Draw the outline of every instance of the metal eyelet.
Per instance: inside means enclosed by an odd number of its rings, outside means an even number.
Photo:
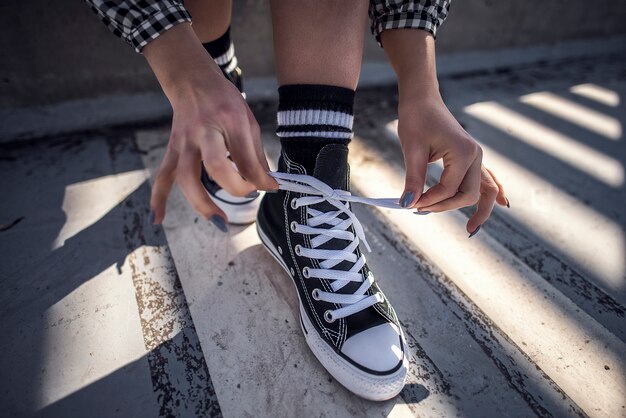
[[[305,278],[310,278],[309,269],[308,267],[304,267],[302,270],[302,273]]]
[[[317,301],[321,300],[320,299],[319,292],[321,291],[317,288],[315,288],[312,292],[311,294],[313,299]]]
[[[291,231],[295,233],[296,231],[296,223],[297,222],[293,221],[290,223],[290,227]]]
[[[296,202],[296,198],[292,198],[290,202],[290,204],[291,208],[295,210],[297,209]]]
[[[294,249],[296,255],[301,256],[301,247],[299,244],[295,246]]]
[[[329,310],[328,310],[324,312],[324,318],[327,323],[333,323],[335,320],[332,315],[332,312]]]

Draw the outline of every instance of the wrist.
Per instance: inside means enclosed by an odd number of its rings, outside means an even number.
[[[414,99],[426,99],[439,97],[439,85],[436,72],[435,43],[433,36],[424,30],[414,29],[393,29],[382,31],[381,38],[388,58],[397,76],[399,93],[401,98]]]
[[[195,92],[198,85],[203,84],[214,74],[222,77],[219,68],[203,47],[188,23],[182,23],[165,32],[144,47],[143,53],[157,78],[165,94],[172,104],[182,97],[188,97]]]
[[[398,85],[399,103],[432,100],[442,100],[439,89],[439,84],[437,79],[428,79],[407,77],[402,79],[398,77]]]

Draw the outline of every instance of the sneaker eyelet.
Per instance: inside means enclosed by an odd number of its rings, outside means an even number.
[[[294,247],[294,251],[296,255],[301,256],[301,246],[299,244]]]
[[[291,231],[295,233],[296,231],[296,223],[297,222],[293,221],[290,223],[290,227]]]
[[[319,292],[321,291],[317,288],[315,288],[312,292],[311,294],[313,299],[316,301],[319,301],[320,299]]]
[[[323,317],[324,315],[324,320],[328,323],[333,323],[335,320],[332,315],[332,313],[330,310],[326,310],[328,311],[325,311]]]
[[[297,209],[296,202],[296,198],[292,198],[290,202],[290,204],[291,208],[295,210]]]
[[[309,267],[305,267],[302,269],[302,273],[305,278],[310,278],[309,269]]]

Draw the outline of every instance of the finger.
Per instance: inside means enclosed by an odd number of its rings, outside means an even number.
[[[486,167],[485,168],[485,169],[491,177],[497,186],[498,188],[498,194],[496,198],[496,202],[502,206],[506,206],[510,209],[510,203],[508,198],[507,197],[503,186],[492,171]]]
[[[406,166],[405,186],[404,191],[400,200],[400,205],[405,208],[412,207],[420,198],[423,192],[426,177],[428,162],[428,149],[423,147],[413,147],[415,148],[405,150],[404,152],[405,168]]]
[[[255,141],[260,141],[260,133],[258,138],[253,137],[251,128],[246,117],[245,121],[236,127],[232,127],[227,132],[226,141],[232,158],[242,176],[248,181],[255,185],[258,190],[272,190],[277,188],[277,184],[268,174],[268,169],[263,164],[264,158],[259,158],[258,152],[255,148]]]
[[[150,204],[152,215],[151,223],[155,224],[159,224],[163,221],[165,214],[167,199],[175,179],[178,156],[175,150],[168,147],[162,161],[152,186],[151,199]]]
[[[209,197],[201,182],[201,176],[200,153],[196,150],[185,150],[180,154],[177,170],[176,181],[181,190],[192,207],[199,215],[206,219],[211,221],[219,228],[225,232],[227,228],[226,223],[228,219],[225,213],[216,206]]]
[[[457,151],[449,156],[444,156],[443,160],[444,164],[444,169],[439,182],[426,191],[417,203],[416,207],[427,207],[455,196],[459,190],[461,184],[465,178],[470,167],[477,159],[482,160],[482,154],[479,147],[472,144],[465,149]]]
[[[452,197],[429,206],[422,207],[418,201],[419,212],[433,212],[435,213],[475,205],[479,199],[481,183],[481,163],[479,159],[476,159],[468,169],[465,177],[461,183],[458,192]]]
[[[268,173],[271,171],[264,151],[263,144],[261,138],[261,130],[259,125],[251,111],[247,106],[248,119],[250,124],[254,147],[257,157],[266,173]],[[274,190],[278,189],[278,184],[274,178],[270,176],[268,176],[270,180],[271,186],[268,190]]]
[[[498,195],[499,190],[497,185],[489,173],[483,169],[481,183],[481,192],[476,211],[470,218],[466,226],[466,229],[470,234],[475,231],[487,221],[493,210],[494,204]]]
[[[205,134],[207,139],[200,141],[202,149],[200,149],[202,161],[208,174],[225,190],[230,194],[234,196],[245,196],[257,190],[256,187],[252,184],[244,180],[228,158],[228,153],[222,135],[216,130],[211,129]]]

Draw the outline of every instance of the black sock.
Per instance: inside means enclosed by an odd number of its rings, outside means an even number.
[[[203,46],[219,66],[225,74],[232,73],[237,67],[238,63],[235,54],[234,45],[232,42],[230,35],[230,26],[224,34],[214,41],[203,43]]]
[[[279,87],[278,127],[276,133],[281,139],[281,143],[289,158],[304,166],[308,174],[312,174],[318,152],[326,145],[333,143],[348,144],[352,136],[353,116],[354,90],[341,87],[322,85],[288,85]]]

